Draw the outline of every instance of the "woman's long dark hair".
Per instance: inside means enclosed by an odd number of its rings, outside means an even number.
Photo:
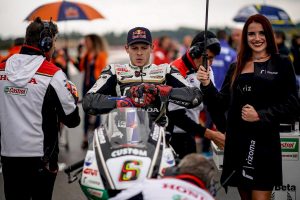
[[[257,14],[250,16],[245,23],[244,28],[243,26],[240,50],[238,53],[237,58],[237,64],[232,77],[231,86],[232,87],[234,82],[239,74],[240,74],[246,63],[246,62],[250,60],[252,56],[252,49],[249,47],[247,39],[248,30],[248,26],[253,22],[255,22],[261,24],[263,28],[265,35],[267,44],[267,48],[266,50],[268,54],[273,55],[278,54],[278,50],[277,46],[275,42],[274,34],[271,23],[270,22],[266,17],[260,14]]]
[[[95,52],[98,53],[102,51],[107,51],[107,46],[106,42],[104,38],[96,34],[89,34],[85,36],[85,38],[89,38],[90,39],[92,43],[92,47]]]

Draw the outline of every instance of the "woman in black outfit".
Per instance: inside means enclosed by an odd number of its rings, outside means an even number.
[[[201,81],[201,89],[204,94],[204,102],[208,107],[210,113],[219,130],[226,132],[226,137],[224,155],[223,171],[221,181],[225,188],[228,186],[238,187],[239,192],[242,200],[269,200],[273,187],[282,184],[282,171],[281,150],[279,130],[280,121],[294,118],[299,115],[299,103],[297,95],[295,74],[291,63],[288,58],[279,55],[271,25],[267,18],[262,15],[257,14],[250,17],[245,23],[242,34],[242,41],[241,48],[238,54],[237,62],[232,64],[228,71],[220,92],[214,87],[209,78],[208,70],[201,66],[196,77]]]

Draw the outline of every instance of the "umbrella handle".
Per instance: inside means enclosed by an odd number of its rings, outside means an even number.
[[[209,0],[206,0],[206,11],[205,24],[204,39],[204,50],[202,56],[202,63],[204,68],[207,69],[208,65],[207,67],[208,64],[207,63],[208,58],[206,57],[208,57],[207,52],[207,32],[208,18],[208,14]]]
[[[208,56],[206,52],[206,48],[202,55],[202,64],[205,69],[207,69],[208,65],[207,60],[208,60]]]

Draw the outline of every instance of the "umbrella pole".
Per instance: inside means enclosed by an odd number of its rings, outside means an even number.
[[[67,20],[64,24],[64,30],[65,44],[64,43],[66,49],[67,47],[68,49],[69,41],[69,40],[67,32]]]
[[[208,14],[209,0],[206,0],[206,10],[205,23],[204,38],[204,50],[202,56],[202,61],[203,61],[202,63],[205,69],[207,69],[208,66],[206,65],[208,65],[207,62],[208,57],[207,52],[207,32],[208,18]]]
[[[68,67],[69,69],[68,65],[70,60],[69,51],[69,47],[68,49],[69,45],[69,39],[67,31],[67,22],[69,21],[66,21],[64,25],[65,26],[64,29],[65,33],[64,31],[65,44],[64,44],[65,46],[63,47],[65,54],[66,66],[66,70],[68,74]]]

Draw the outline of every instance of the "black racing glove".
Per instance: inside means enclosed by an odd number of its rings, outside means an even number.
[[[126,96],[131,99],[131,101],[135,107],[145,107],[149,105],[155,101],[155,98],[157,94],[157,89],[154,84],[143,83],[143,84],[135,86],[133,86],[126,92]]]

